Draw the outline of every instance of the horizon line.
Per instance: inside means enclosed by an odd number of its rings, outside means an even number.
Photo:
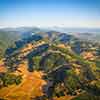
[[[91,29],[100,29],[100,27],[79,27],[81,26],[77,27],[73,27],[69,26],[70,27],[66,26],[39,26],[35,25],[37,26],[32,25],[34,26],[21,25],[19,26],[1,26],[0,29],[11,28],[22,28],[20,27],[25,28],[32,28],[30,27],[35,28],[75,28],[75,29],[79,28],[83,28],[84,30],[84,28]]]

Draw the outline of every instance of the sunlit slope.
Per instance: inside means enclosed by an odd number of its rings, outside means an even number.
[[[29,72],[27,69],[27,64],[24,63],[18,66],[20,66],[19,71],[20,69],[21,73],[19,73],[23,75],[23,80],[21,84],[16,86],[17,85],[14,85],[0,89],[0,97],[3,98],[7,99],[8,100],[23,100],[23,99],[27,100],[31,100],[31,98],[33,98],[37,96],[42,96],[43,94],[42,90],[42,86],[46,84],[46,80],[45,82],[42,78],[43,73],[39,71],[40,72],[35,71],[33,72]],[[18,73],[17,71],[16,74]]]

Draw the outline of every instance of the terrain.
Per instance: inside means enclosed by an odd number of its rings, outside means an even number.
[[[52,30],[33,28],[19,28],[17,29],[6,29],[6,31],[2,30],[0,30],[0,40],[2,45],[0,45],[1,52],[0,57],[1,55],[0,62],[0,99],[3,100],[24,100],[22,99],[29,100],[99,100],[100,98],[100,47],[100,43],[97,41],[85,40],[84,38],[80,38],[74,35],[56,31]],[[87,34],[88,36],[91,34]],[[5,45],[2,44],[5,43]]]

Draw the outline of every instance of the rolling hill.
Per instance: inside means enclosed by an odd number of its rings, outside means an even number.
[[[84,98],[87,100],[90,98],[94,100],[99,100],[100,98],[99,94],[100,92],[100,60],[100,53],[99,55],[100,44],[96,42],[88,41],[84,41],[83,39],[79,39],[70,34],[54,31],[37,31],[37,28],[34,32],[33,30],[29,31],[30,29],[26,32],[27,28],[23,33],[21,29],[20,29],[22,33],[14,35],[16,33],[10,31],[9,35],[7,35],[8,31],[4,32],[4,34],[1,34],[3,43],[8,43],[6,46],[1,43],[4,47],[3,51],[5,56],[1,57],[1,61],[0,68],[1,66],[7,70],[1,70],[0,73],[0,99],[5,100],[23,100],[23,98],[26,98],[26,100],[53,100],[51,99],[58,100],[83,100]],[[23,36],[24,32],[26,34],[24,38]],[[9,46],[8,45],[11,45],[11,47]]]

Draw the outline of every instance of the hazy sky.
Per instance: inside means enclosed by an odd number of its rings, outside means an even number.
[[[36,26],[45,27],[56,26],[73,27],[100,27],[100,0],[0,0],[0,27],[8,27],[25,26]]]

